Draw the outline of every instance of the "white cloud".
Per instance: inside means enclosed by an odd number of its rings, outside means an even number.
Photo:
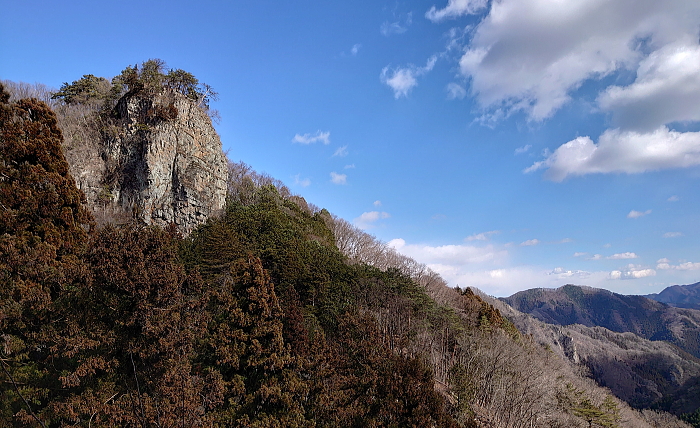
[[[554,243],[558,244],[569,243],[574,242],[573,239],[569,238],[565,238],[559,241],[555,241]]]
[[[700,263],[688,262],[682,262],[676,265],[671,265],[668,259],[664,258],[657,261],[657,269],[662,270],[678,270],[682,271],[695,270],[700,270]]]
[[[528,240],[521,243],[520,246],[534,246],[540,243],[541,242],[537,239],[530,239],[532,240]]]
[[[448,18],[455,18],[464,15],[477,13],[486,7],[489,2],[486,0],[448,0],[448,5],[442,9],[437,9],[436,6],[432,6],[426,13],[425,17],[433,22],[439,22]]]
[[[679,197],[675,195],[672,196],[667,199],[668,202],[675,202],[679,201]]]
[[[665,238],[671,238],[680,237],[684,235],[680,232],[667,232],[662,236]]]
[[[456,267],[471,264],[476,264],[491,263],[501,261],[507,254],[506,250],[499,249],[492,245],[488,245],[481,247],[466,245],[449,245],[435,246],[416,244],[408,244],[402,239],[394,239],[387,244],[403,254],[413,258],[418,261],[430,265],[439,265]]]
[[[638,279],[656,275],[656,271],[654,269],[644,268],[638,265],[631,264],[621,270],[614,270],[609,273],[609,279],[617,280]]]
[[[651,210],[647,210],[643,212],[634,210],[632,210],[628,213],[627,218],[629,218],[634,219],[648,215],[653,211]]]
[[[579,270],[566,270],[562,267],[558,267],[547,273],[548,275],[552,275],[556,276],[560,279],[573,278],[571,277],[586,278],[592,274],[590,272]]]
[[[464,99],[467,94],[466,88],[456,83],[452,82],[447,85],[446,90],[448,95],[447,96],[449,100],[458,99]]]
[[[362,45],[360,44],[354,44],[351,49],[351,55],[356,56],[358,53]]]
[[[382,205],[382,202],[379,200],[377,200],[373,202],[373,205],[376,207],[378,207]]]
[[[322,142],[325,146],[326,145],[330,144],[330,132],[323,132],[319,130],[314,134],[307,133],[302,135],[300,134],[296,134],[292,141],[293,142],[302,144],[306,145],[318,142]]]
[[[337,148],[332,156],[334,156],[343,157],[348,155],[347,145],[345,145]]]
[[[335,172],[330,172],[331,180],[334,184],[343,185],[347,184],[347,175],[345,174],[339,174]]]
[[[700,47],[697,34],[692,34],[660,48],[641,61],[637,70],[637,79],[628,86],[610,86],[599,96],[598,101],[601,108],[612,112],[613,122],[622,128],[639,130],[647,132],[674,121],[700,121],[700,83]]]
[[[603,259],[603,256],[600,254],[596,254],[591,257],[587,259],[590,260],[599,260]]]
[[[700,4],[695,0],[642,1],[634,0],[576,0],[562,1],[540,0],[502,0],[490,2],[490,12],[478,25],[460,61],[460,69],[463,75],[471,80],[471,91],[486,109],[505,108],[508,112],[523,110],[534,120],[541,120],[549,117],[569,100],[572,93],[588,79],[599,79],[619,70],[636,71],[637,80],[627,87],[621,87],[600,98],[601,105],[610,110],[615,118],[632,117],[634,109],[649,113],[657,125],[672,116],[678,121],[695,116],[699,108],[690,93],[697,93],[695,88],[680,89],[684,83],[696,84],[700,63],[693,62],[698,44],[698,22],[700,18]],[[426,16],[438,20],[476,11],[486,3],[481,1],[450,0],[444,9],[431,8]],[[665,102],[673,98],[673,94],[682,94],[681,104],[690,106],[689,111],[681,111],[682,106],[674,106],[665,112],[663,105],[653,106],[653,100]],[[682,68],[674,70],[672,64],[683,64]]]
[[[359,228],[365,230],[373,228],[379,220],[386,219],[391,217],[389,213],[376,211],[372,211],[370,212],[365,212],[358,217],[353,220],[353,223]]]
[[[533,147],[529,144],[522,147],[516,148],[514,152],[515,155],[526,153],[528,151]]]
[[[399,20],[395,22],[391,22],[387,21],[383,22],[380,28],[381,35],[387,36],[398,34],[402,34],[406,32],[408,28],[412,23],[412,12],[410,12],[405,15],[399,18]]]
[[[380,75],[380,80],[394,91],[394,95],[397,100],[402,96],[407,97],[410,91],[418,84],[417,77],[424,75],[432,70],[437,60],[437,56],[431,56],[424,67],[417,67],[413,65],[391,69],[388,66],[384,67]]]
[[[575,252],[573,256],[576,257],[580,257],[588,255],[588,253],[586,252]]]
[[[353,169],[355,168],[355,164],[349,164],[344,166],[344,169]]]
[[[627,259],[634,259],[639,257],[634,253],[632,252],[624,252],[626,253],[621,253],[611,255],[606,258],[612,260]]]
[[[300,174],[298,174],[294,176],[294,184],[303,187],[307,187],[311,184],[311,180],[309,178],[305,178],[301,179]]]
[[[594,173],[639,173],[656,170],[687,167],[700,165],[700,132],[676,132],[663,126],[648,134],[634,131],[606,130],[600,137],[597,145],[588,137],[579,137],[562,145],[544,160],[537,162],[525,170],[526,173],[546,168],[545,177],[553,181],[560,182],[570,175],[582,175]]]
[[[496,230],[492,231],[490,231],[471,235],[465,238],[465,241],[486,241],[490,239],[490,236],[496,234],[500,233],[500,231]]]

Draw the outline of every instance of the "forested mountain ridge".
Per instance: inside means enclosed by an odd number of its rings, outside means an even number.
[[[674,285],[666,288],[659,293],[652,294],[643,296],[650,299],[676,307],[694,309],[700,310],[700,282],[687,285]]]
[[[685,426],[665,413],[637,413],[579,374],[561,359],[519,333],[498,310],[470,291],[449,289],[430,269],[398,254],[365,233],[294,196],[272,180],[248,170],[243,164],[230,164],[226,209],[183,238],[174,227],[163,228],[130,222],[97,226],[81,203],[84,197],[74,184],[61,148],[62,133],[53,111],[36,100],[9,102],[9,96],[0,88],[0,202],[4,205],[0,219],[0,367],[0,419],[8,426],[91,426],[400,427],[493,427],[636,427]]]
[[[700,360],[665,341],[650,341],[630,332],[618,333],[603,327],[578,324],[561,325],[543,322],[528,314],[518,311],[503,301],[484,297],[491,302],[525,334],[531,335],[536,342],[542,344],[573,363],[587,367],[591,375],[599,384],[609,388],[618,397],[640,408],[661,408],[676,414],[693,413],[700,405],[700,396],[697,391],[700,378]]]
[[[522,291],[502,300],[521,312],[527,313],[544,322],[560,325],[580,324],[591,327],[600,326],[616,332],[631,332],[650,340],[664,340],[670,342],[696,357],[700,357],[700,311],[689,309],[672,307],[644,297],[622,295],[605,290],[572,285],[566,285],[556,289],[533,289]]]

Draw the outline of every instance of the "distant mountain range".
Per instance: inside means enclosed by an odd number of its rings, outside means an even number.
[[[696,309],[700,310],[700,282],[688,285],[675,285],[668,287],[659,293],[657,294],[651,294],[644,296],[650,299],[676,307],[685,308]]]
[[[525,334],[575,364],[584,364],[599,385],[610,388],[615,395],[636,407],[645,408],[658,408],[678,414],[693,412],[700,404],[700,310],[673,307],[642,296],[628,296],[590,287],[567,285],[556,289],[531,289],[517,293],[507,298],[489,300]],[[676,286],[685,291],[694,286]]]
[[[653,341],[663,340],[671,343],[700,359],[700,310],[673,307],[642,296],[631,296],[618,294],[605,290],[582,286],[566,285],[556,289],[545,289],[541,288],[522,291],[502,300],[517,310],[531,315],[541,321],[562,326],[576,324],[592,327],[597,326],[604,327],[615,332],[630,332]]]

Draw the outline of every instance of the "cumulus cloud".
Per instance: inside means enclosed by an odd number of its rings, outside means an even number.
[[[626,253],[621,253],[610,255],[612,256],[610,256],[606,258],[612,260],[627,259],[635,259],[639,257],[634,253],[632,252],[624,252]]]
[[[322,142],[325,146],[326,145],[330,144],[330,132],[323,132],[319,130],[314,134],[306,133],[302,135],[297,133],[292,140],[292,142],[306,145],[318,142]]]
[[[462,99],[466,97],[467,93],[466,89],[462,86],[456,83],[452,82],[447,85],[446,90],[448,99],[452,100],[455,99]]]
[[[640,211],[632,210],[627,214],[627,218],[635,219],[641,217],[648,215],[652,212],[652,210]]]
[[[583,278],[588,278],[591,274],[590,272],[579,270],[566,270],[562,267],[558,267],[547,273],[548,275],[552,275],[556,276],[560,279],[573,278],[571,277]]]
[[[340,185],[344,185],[347,184],[347,175],[345,174],[339,174],[335,172],[331,172],[330,174],[332,183]]]
[[[380,80],[394,91],[394,96],[397,99],[403,96],[407,97],[409,93],[418,83],[417,78],[431,71],[435,65],[438,56],[431,56],[424,67],[417,67],[413,65],[391,69],[389,66],[384,67],[380,75]]]
[[[406,15],[399,17],[398,21],[392,22],[387,21],[383,22],[380,28],[381,35],[388,36],[405,33],[408,29],[408,28],[412,23],[412,12],[406,13]]]
[[[680,232],[667,232],[662,236],[665,238],[671,238],[680,237],[684,235]]]
[[[477,13],[487,7],[488,1],[486,0],[448,0],[448,5],[442,9],[437,9],[437,6],[432,6],[426,13],[425,17],[433,22],[438,22],[450,18],[455,18],[464,15]]]
[[[381,206],[382,204],[383,203],[379,200],[375,200],[373,203],[374,206],[377,207]]]
[[[303,187],[307,187],[311,184],[311,180],[308,178],[301,178],[300,174],[298,174],[294,176],[294,184]]]
[[[594,173],[626,173],[630,174],[672,168],[681,168],[700,165],[700,132],[679,132],[669,130],[665,125],[651,132],[641,133],[635,131],[607,130],[600,136],[597,145],[588,137],[579,137],[562,145],[544,160],[535,163],[523,171],[527,173],[546,168],[545,177],[553,181],[559,182],[571,175],[584,175]]]
[[[532,240],[528,240],[521,243],[520,246],[534,246],[540,243],[541,242],[537,239],[530,239]]]
[[[638,265],[631,264],[621,270],[614,270],[609,273],[609,279],[617,280],[638,279],[657,275],[655,269],[645,268]]]
[[[353,220],[354,224],[361,229],[366,230],[376,226],[377,222],[382,219],[386,219],[391,217],[389,213],[385,212],[373,211],[365,212],[358,217]]]
[[[588,255],[588,253],[586,252],[576,252],[572,255],[575,257],[580,257]]]
[[[492,235],[500,233],[500,231],[496,230],[492,231],[490,231],[471,235],[465,238],[465,241],[469,242],[472,241],[485,241],[489,240]]]
[[[356,56],[358,53],[362,45],[360,44],[354,44],[351,49],[351,55]]]
[[[637,79],[629,86],[610,86],[599,96],[598,101],[601,108],[612,112],[613,123],[625,129],[632,129],[647,132],[674,121],[700,121],[700,105],[697,101],[700,97],[700,46],[697,42],[697,34],[686,36],[655,51],[641,61],[637,70]]]
[[[602,260],[603,258],[604,257],[600,254],[595,254],[591,257],[587,259],[590,260]]]
[[[344,169],[353,169],[355,168],[355,164],[349,164],[344,166]]]
[[[634,103],[642,102],[661,115],[671,115],[676,107],[666,114],[651,106],[651,99],[667,101],[677,91],[684,82],[695,83],[700,64],[693,61],[698,44],[697,25],[700,18],[700,7],[695,0],[670,0],[666,2],[640,2],[636,0],[602,1],[578,0],[555,2],[548,0],[501,0],[490,3],[489,13],[478,25],[460,61],[460,71],[473,82],[471,90],[483,107],[525,111],[532,120],[541,120],[549,117],[569,100],[572,93],[588,79],[599,79],[619,70],[637,71],[637,80],[627,88],[614,89],[599,98],[601,105],[623,117],[626,110],[631,116]],[[438,20],[471,12],[469,6],[484,3],[454,0],[444,10],[430,9],[427,16]],[[684,69],[673,70],[671,64],[683,63]],[[693,116],[691,112],[682,112],[680,116]],[[693,111],[698,108],[694,102]],[[680,117],[672,120],[685,120]]]
[[[348,155],[347,145],[345,145],[337,148],[332,156],[336,157],[343,157]]]

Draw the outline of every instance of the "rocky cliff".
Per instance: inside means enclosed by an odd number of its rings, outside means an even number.
[[[219,137],[205,111],[189,98],[170,90],[153,95],[125,95],[119,101],[110,118],[100,122],[97,131],[90,134],[74,134],[66,138],[66,155],[79,188],[85,193],[90,207],[98,221],[124,222],[134,220],[147,224],[166,226],[174,222],[180,232],[187,234],[208,217],[223,209],[226,195],[227,163]]]

